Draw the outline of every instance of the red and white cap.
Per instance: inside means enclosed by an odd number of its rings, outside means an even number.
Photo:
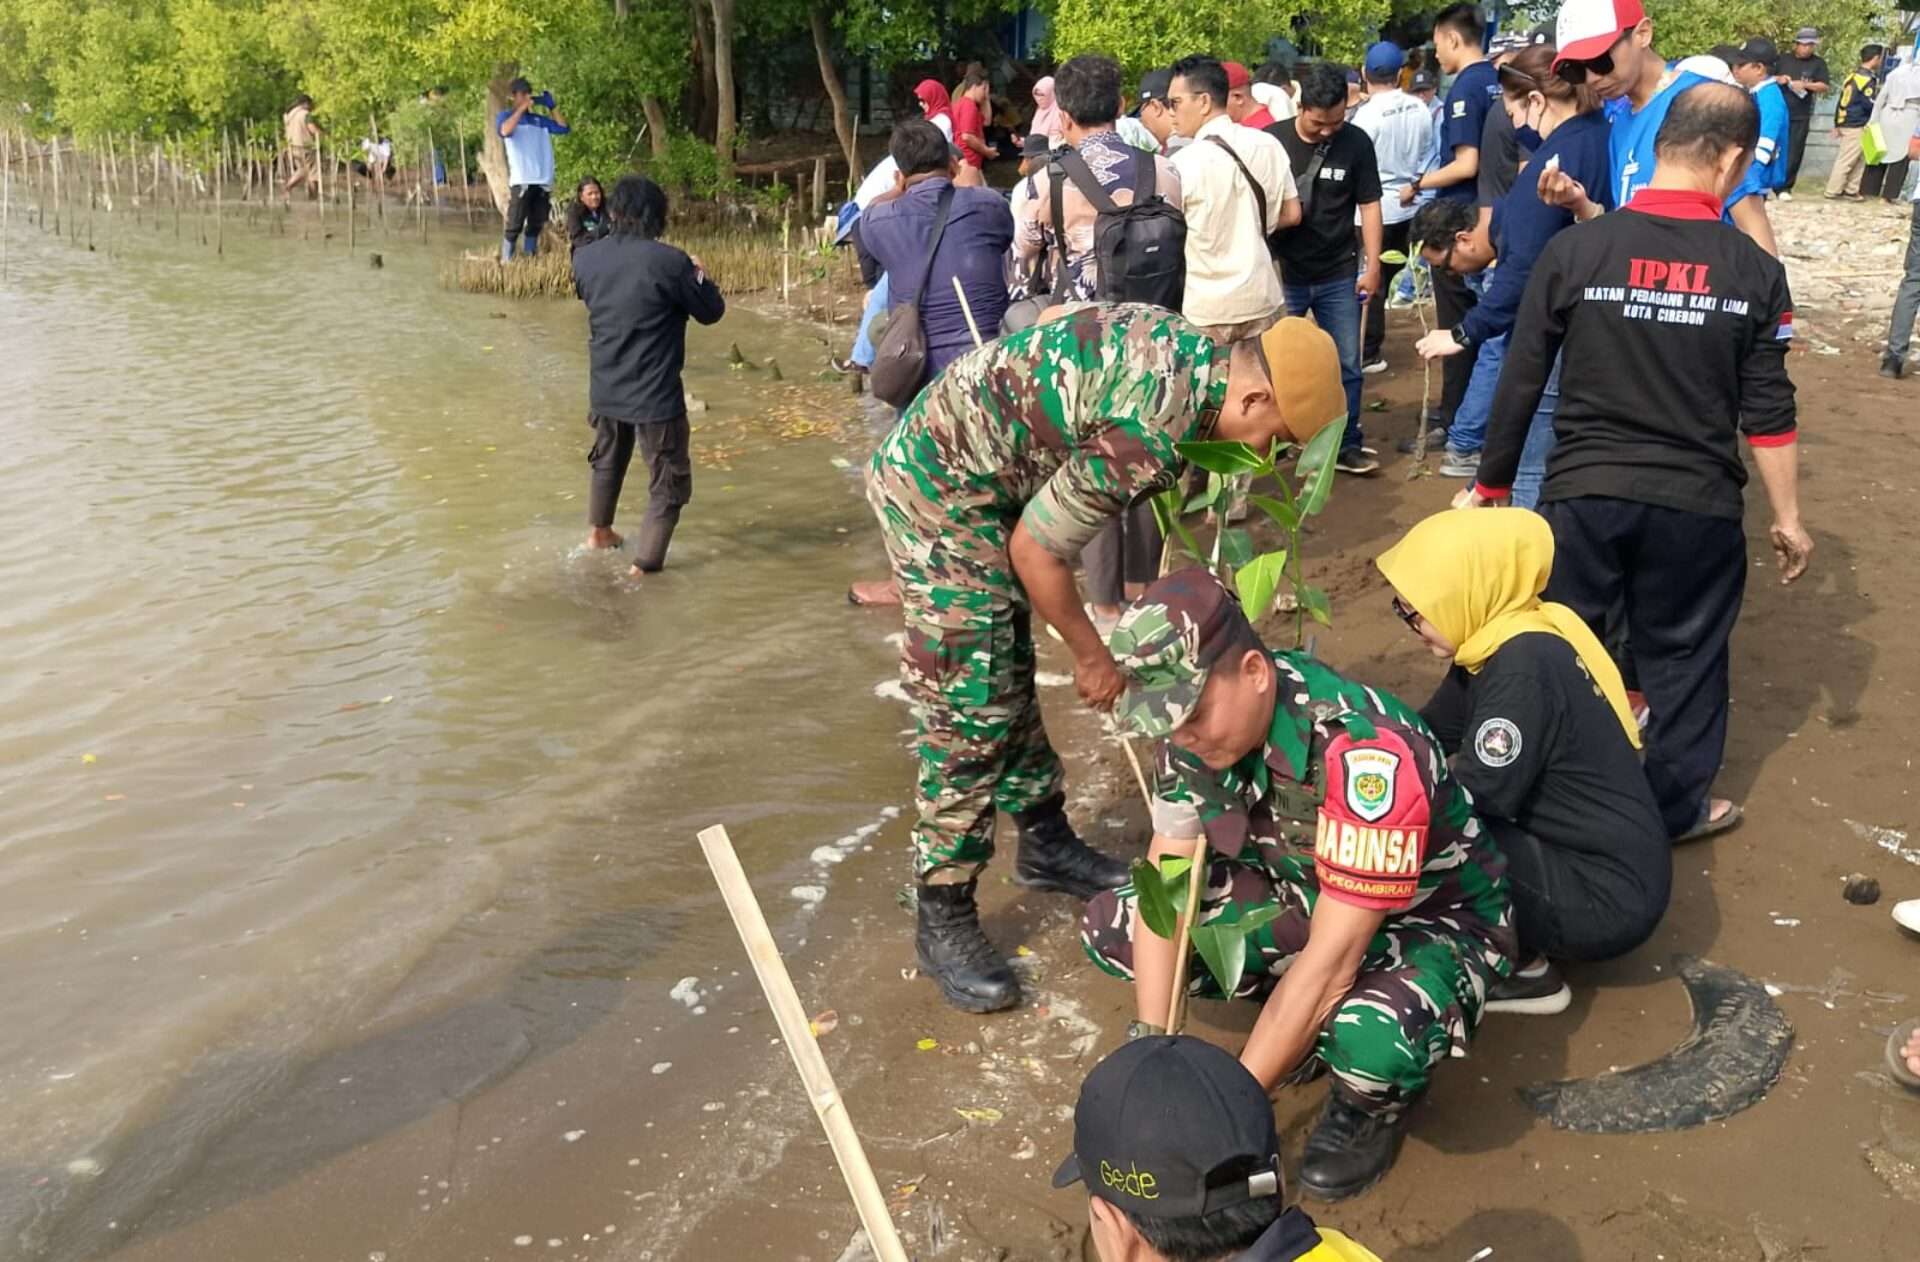
[[[1556,22],[1556,54],[1553,65],[1556,69],[1565,62],[1590,60],[1608,51],[1623,32],[1636,26],[1646,16],[1641,0],[1568,0],[1559,10]]]

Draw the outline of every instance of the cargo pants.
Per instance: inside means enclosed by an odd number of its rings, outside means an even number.
[[[1479,923],[1459,908],[1391,914],[1370,945],[1354,987],[1319,1034],[1304,1069],[1323,1063],[1343,1096],[1362,1111],[1384,1118],[1394,1117],[1426,1089],[1433,1066],[1447,1056],[1465,1056],[1502,953],[1475,929]],[[1248,937],[1246,968],[1233,997],[1264,1001],[1301,947],[1319,892],[1312,876],[1312,855],[1284,854],[1269,867],[1215,855],[1203,895],[1199,923],[1237,919],[1258,908],[1279,904],[1288,912]],[[1131,980],[1136,897],[1131,884],[1091,899],[1083,923],[1083,944],[1092,961],[1106,973]],[[1196,953],[1191,964],[1190,996],[1223,999],[1220,987]]]
[[[1012,813],[1028,810],[1063,789],[1064,770],[1046,735],[1037,696],[1030,611],[1012,573],[1007,552],[1011,524],[978,510],[941,510],[908,470],[885,462],[883,447],[869,466],[868,491],[902,598],[905,631],[901,682],[916,715],[918,771],[914,836],[916,879],[937,884],[966,882],[976,876],[992,856],[996,809]]]

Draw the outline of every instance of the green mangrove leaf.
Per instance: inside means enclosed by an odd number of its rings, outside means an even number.
[[[1249,495],[1249,503],[1263,511],[1268,517],[1290,533],[1297,528],[1299,523],[1299,516],[1292,502],[1261,495]],[[1286,490],[1285,484],[1281,482],[1282,490]]]
[[[1302,477],[1301,512],[1303,517],[1317,514],[1323,509],[1331,490],[1335,463],[1349,418],[1343,417],[1314,434],[1297,463],[1297,468]]]
[[[1302,609],[1317,622],[1330,626],[1331,622],[1331,610],[1329,597],[1323,589],[1313,586],[1302,584],[1296,587],[1296,595]]]
[[[1221,474],[1258,473],[1271,471],[1271,464],[1253,446],[1242,442],[1213,440],[1184,442],[1178,444],[1176,449],[1182,458],[1208,471]]]
[[[1246,617],[1251,621],[1256,621],[1270,610],[1281,583],[1285,580],[1286,550],[1279,550],[1256,557],[1235,572],[1236,590]]]
[[[1224,996],[1232,996],[1244,971],[1246,955],[1245,933],[1238,924],[1222,924],[1215,922],[1195,927],[1192,932],[1192,941]]]

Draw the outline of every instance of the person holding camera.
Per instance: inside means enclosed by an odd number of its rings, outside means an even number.
[[[506,151],[510,191],[501,255],[503,264],[514,259],[516,239],[524,235],[523,253],[531,257],[538,252],[538,240],[551,214],[551,191],[555,170],[551,135],[566,135],[570,129],[558,111],[550,90],[535,95],[527,78],[514,78],[508,89],[513,108],[499,112],[495,124]],[[536,105],[543,107],[547,114],[532,113]]]

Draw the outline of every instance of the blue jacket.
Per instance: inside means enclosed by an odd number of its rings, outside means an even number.
[[[1509,193],[1493,207],[1492,230],[1499,264],[1492,269],[1486,293],[1459,325],[1468,339],[1475,345],[1511,331],[1536,258],[1555,235],[1575,222],[1572,212],[1541,202],[1538,191],[1538,176],[1552,157],[1559,156],[1561,170],[1582,184],[1593,198],[1608,209],[1613,209],[1611,167],[1609,155],[1610,128],[1602,114],[1595,112],[1573,116],[1553,130],[1529,161]]]
[[[1777,83],[1767,80],[1751,92],[1760,113],[1760,132],[1752,162],[1752,169],[1763,189],[1778,190],[1785,187],[1789,160],[1789,115],[1784,93]]]
[[[983,340],[996,338],[1009,298],[1003,260],[1013,239],[1014,223],[1007,199],[986,187],[956,187],[947,225],[931,270],[928,292],[919,309],[928,349],[929,379],[950,363],[975,345],[953,283],[958,276]],[[860,222],[861,241],[887,274],[892,307],[917,299],[921,276],[926,267],[940,192],[952,183],[938,176],[910,187],[903,196],[869,205]]]

